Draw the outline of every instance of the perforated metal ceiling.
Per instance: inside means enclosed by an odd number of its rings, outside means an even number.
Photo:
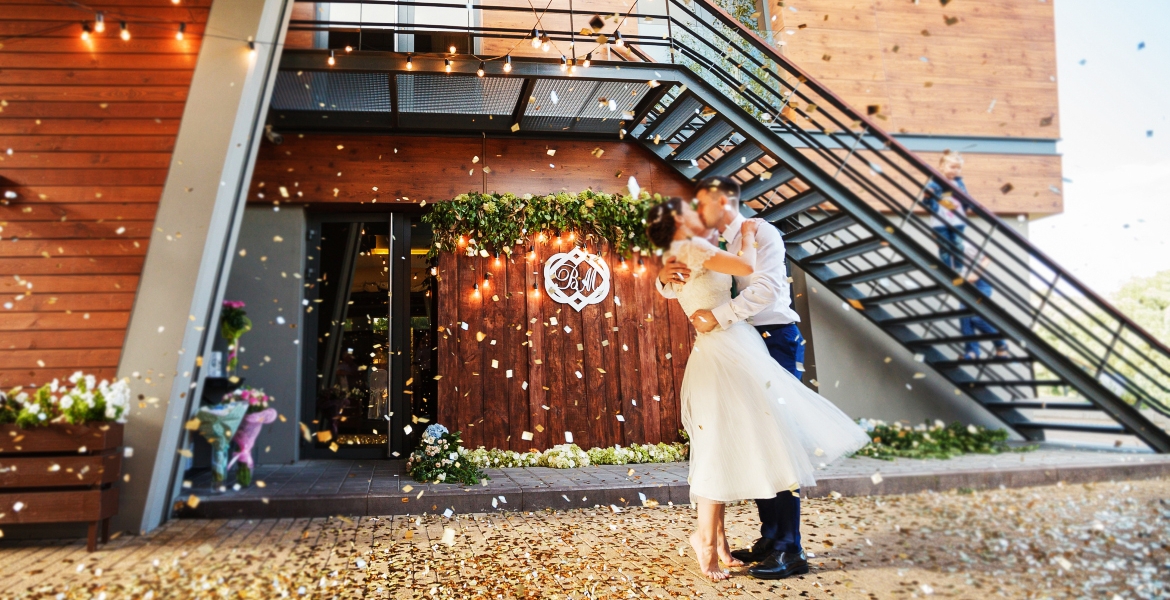
[[[391,101],[389,87],[389,75],[385,73],[362,73],[315,71],[279,71],[270,107],[280,110],[371,112],[391,112]]]
[[[494,77],[482,77],[454,75],[401,74],[397,78],[398,108],[401,113],[484,115],[510,115],[514,109],[524,83],[522,78]]]

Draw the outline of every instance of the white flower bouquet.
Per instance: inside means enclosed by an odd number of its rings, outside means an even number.
[[[108,422],[125,423],[129,414],[130,390],[126,379],[110,382],[106,380],[97,381],[95,375],[87,375],[78,370],[64,383],[56,379],[42,386],[31,393],[15,388],[7,393],[0,392],[0,424],[14,423],[23,428],[42,426],[52,423],[78,424]]]

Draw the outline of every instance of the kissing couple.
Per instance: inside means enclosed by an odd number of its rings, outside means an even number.
[[[649,239],[666,253],[656,286],[666,298],[676,298],[698,332],[682,381],[680,399],[682,423],[690,439],[689,481],[691,501],[698,506],[698,529],[689,537],[703,574],[717,581],[730,576],[718,563],[737,568],[753,562],[747,573],[760,579],[777,579],[809,572],[800,541],[800,487],[815,486],[814,463],[827,463],[860,449],[870,441],[868,435],[836,406],[802,384],[803,340],[796,324],[800,317],[792,310],[783,239],[777,228],[759,219],[745,219],[739,212],[740,185],[725,176],[701,180],[692,203],[675,197],[651,208],[646,219]],[[725,504],[755,499],[761,522],[761,536],[750,549],[730,551],[724,529]]]

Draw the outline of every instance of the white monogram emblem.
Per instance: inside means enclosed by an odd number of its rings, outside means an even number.
[[[587,253],[575,246],[571,252],[555,254],[546,261],[544,269],[545,287],[550,297],[557,302],[570,305],[579,312],[584,306],[601,302],[610,290],[610,271],[606,262],[599,256]]]

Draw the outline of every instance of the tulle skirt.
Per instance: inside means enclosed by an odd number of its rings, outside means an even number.
[[[809,389],[771,358],[759,333],[746,322],[738,322],[726,329],[698,335],[689,358],[681,387],[682,422],[690,438],[689,482],[692,502],[731,502],[774,497],[781,492],[815,485],[814,465],[831,462],[866,446],[870,438],[853,420],[829,401]]]

